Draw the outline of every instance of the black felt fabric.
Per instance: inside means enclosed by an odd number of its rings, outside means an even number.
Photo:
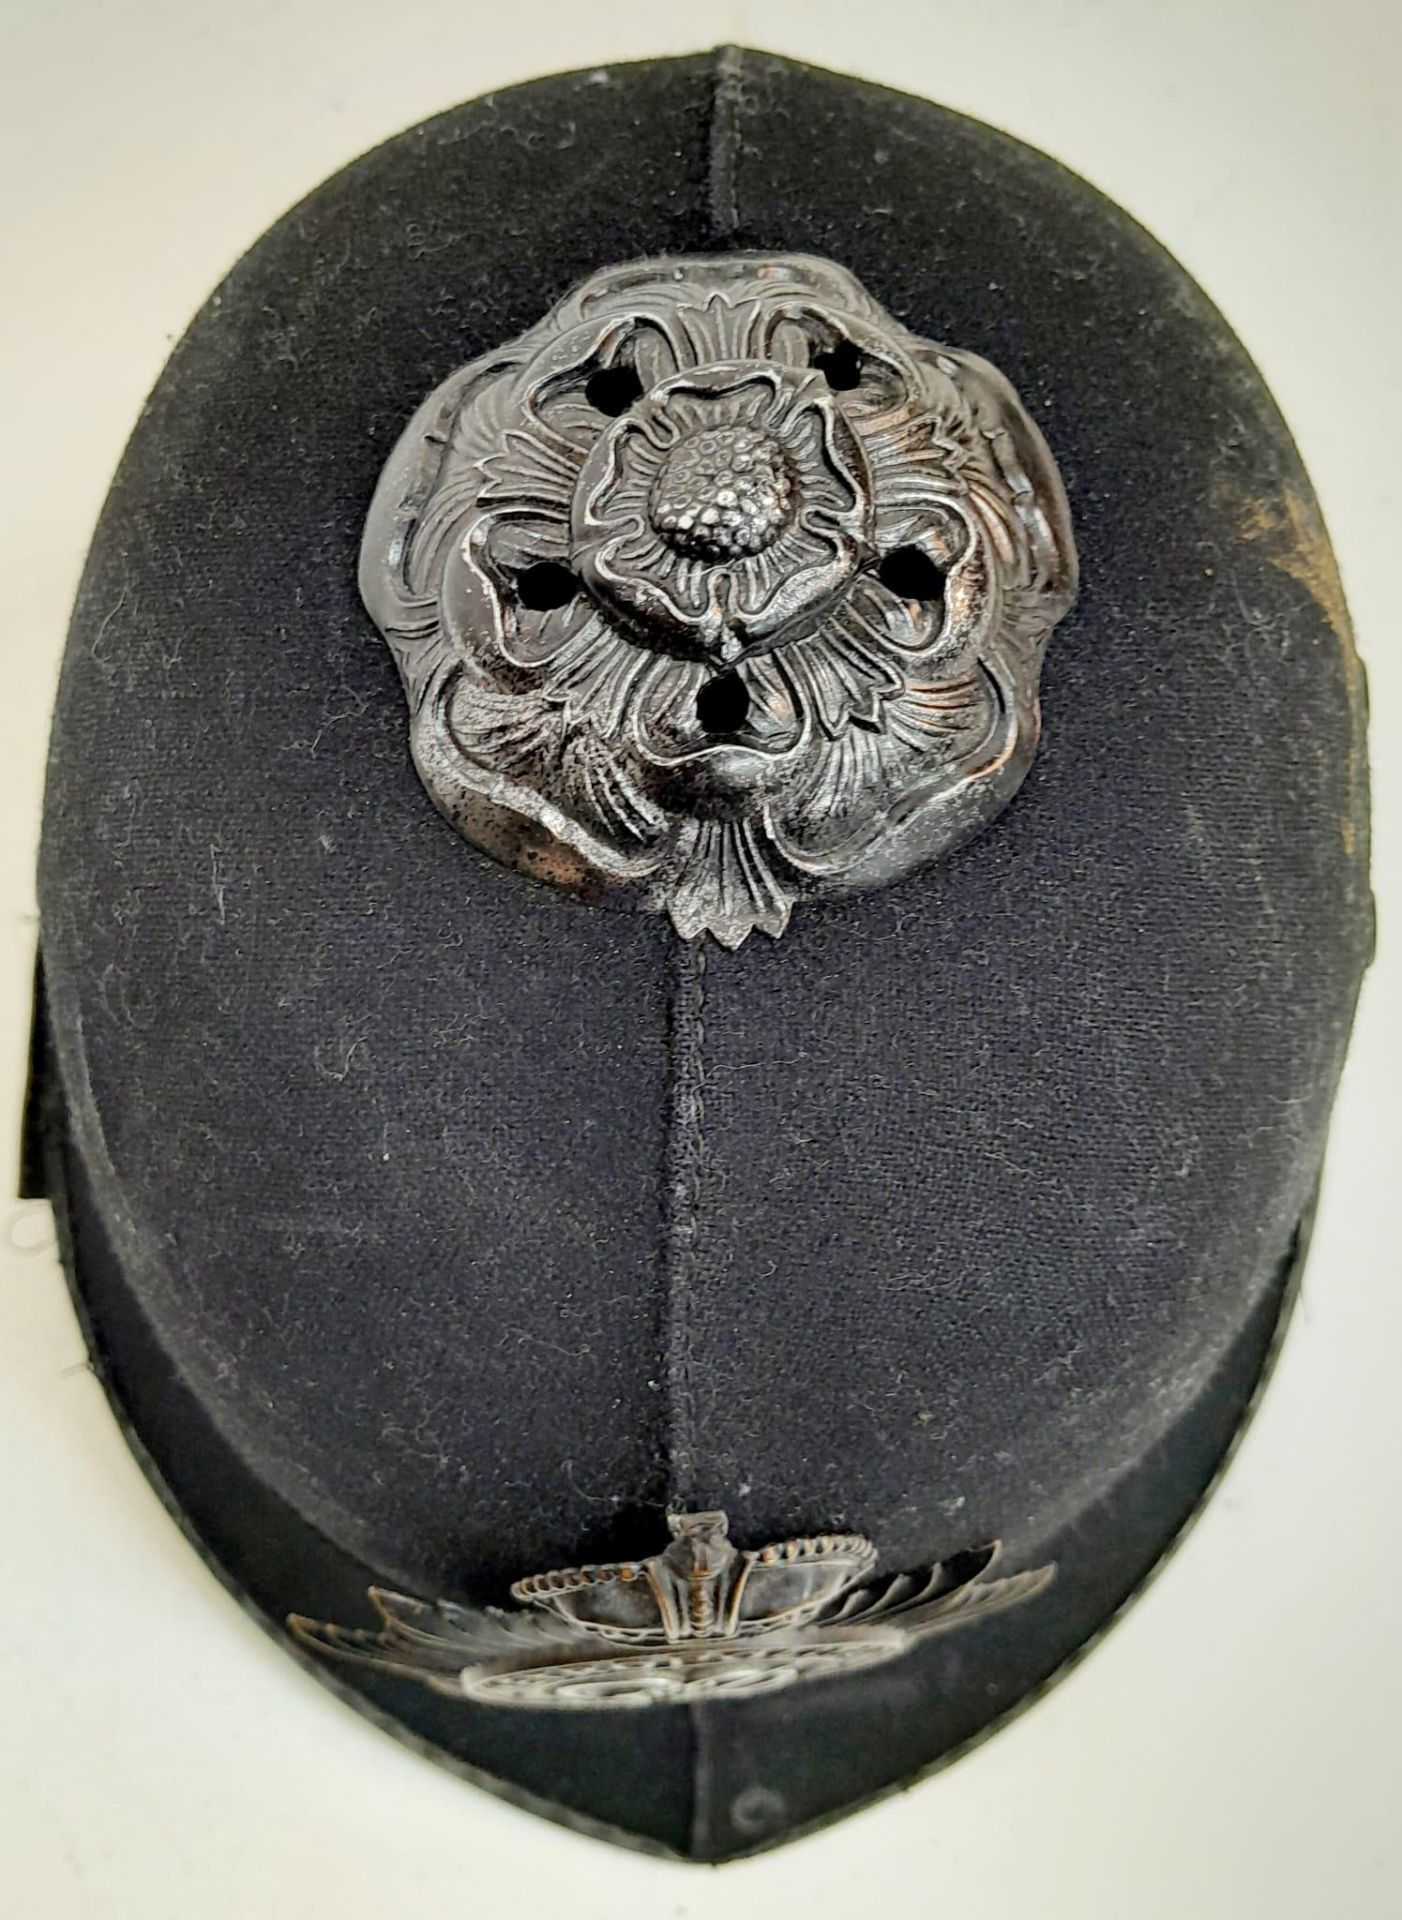
[[[844,1813],[960,1748],[1017,1707],[1104,1627],[1194,1511],[1274,1353],[1295,1291],[1303,1235],[1226,1358],[1210,1389],[1111,1492],[1048,1543],[1059,1576],[1035,1603],[989,1621],[974,1633],[934,1639],[901,1660],[848,1677],[736,1703],[622,1714],[509,1710],[447,1699],[416,1684],[299,1655],[310,1672],[437,1759],[514,1801],[604,1836],[709,1861],[749,1853]],[[286,1646],[286,1613],[302,1608],[336,1621],[372,1623],[364,1591],[376,1572],[316,1532],[255,1477],[164,1354],[131,1290],[50,1085],[35,1111],[61,1248],[98,1377],[157,1491],[221,1577]]]
[[[1308,483],[1273,402],[1218,314],[1159,247],[1083,183],[1025,147],[922,103],[760,57],[745,60],[731,81],[732,245],[832,253],[916,331],[979,351],[1009,376],[1043,427],[1066,479],[1082,562],[1081,604],[1052,639],[1043,686],[1045,745],[1021,797],[984,837],[909,885],[800,916],[792,941],[705,956],[704,1143],[691,1265],[685,1436],[701,1503],[746,1497],[758,1533],[798,1522],[865,1526],[899,1564],[994,1534],[1025,1544],[1066,1523],[1149,1446],[1196,1396],[1278,1267],[1312,1187],[1370,928],[1363,839],[1362,692],[1336,576]]]
[[[1278,1276],[1312,1183],[1368,937],[1359,677],[1314,500],[1274,406],[1222,321],[1152,241],[1081,182],[991,131],[911,100],[756,55],[555,79],[460,109],[387,145],[306,201],[244,260],[183,341],[122,463],[84,581],[60,695],[41,881],[42,931],[58,1058],[75,1138],[130,1283],[166,1353],[245,1465],[340,1547],[402,1585],[493,1594],[506,1576],[615,1549],[652,1550],[658,1508],[674,1496],[726,1505],[739,1538],[856,1525],[898,1566],[1001,1533],[1017,1556],[1090,1507],[1202,1392]],[[1061,462],[1082,549],[1083,598],[1048,654],[1043,755],[1013,808],[954,860],[886,892],[801,910],[782,942],[683,954],[661,924],[584,907],[494,867],[439,822],[410,768],[392,663],[354,595],[358,533],[378,469],[414,405],[451,369],[530,323],[580,275],[627,256],[709,246],[820,250],[849,266],[912,328],[989,356],[1019,387]]]
[[[350,169],[297,209],[237,268],[195,322],[143,416],[114,485],[80,593],[59,702],[41,883],[43,943],[73,1120],[135,1284],[171,1354],[257,1468],[327,1532],[401,1582],[430,1588],[505,1574],[604,1543],[615,1510],[661,1498],[656,1279],[665,1113],[666,937],[659,923],[584,911],[471,853],[431,810],[409,762],[397,676],[355,590],[359,529],[383,459],[422,396],[452,368],[519,330],[581,275],[608,260],[692,245],[705,227],[713,64],[702,58],[600,82],[580,75],[472,106],[410,133]]]

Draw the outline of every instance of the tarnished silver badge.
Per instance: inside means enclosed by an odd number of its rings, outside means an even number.
[[[662,1553],[644,1560],[557,1571],[517,1581],[511,1594],[531,1610],[477,1609],[371,1589],[370,1599],[383,1624],[376,1630],[347,1629],[292,1615],[288,1624],[300,1641],[317,1651],[414,1679],[449,1696],[515,1707],[632,1707],[770,1692],[800,1680],[851,1671],[895,1658],[929,1636],[948,1631],[1041,1592],[1053,1578],[1051,1566],[988,1581],[999,1549],[989,1546],[933,1568],[872,1581],[877,1555],[871,1542],[859,1534],[829,1534],[742,1551],[731,1544],[724,1512],[669,1515],[673,1541]]]
[[[895,323],[845,270],[818,258],[735,255],[648,261],[595,274],[524,336],[453,374],[424,402],[389,461],[371,508],[362,550],[361,592],[397,658],[410,705],[412,752],[428,793],[463,835],[502,860],[593,899],[668,913],[679,933],[738,945],[755,926],[778,937],[799,897],[889,882],[967,838],[1004,805],[1025,775],[1039,732],[1037,689],[1044,642],[1075,596],[1076,561],[1063,488],[1045,443],[1004,378],[977,356],[927,342]]]

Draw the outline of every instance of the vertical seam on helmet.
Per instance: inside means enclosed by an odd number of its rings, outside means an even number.
[[[671,1100],[668,1143],[669,1209],[666,1245],[666,1466],[670,1504],[684,1506],[694,1498],[696,1478],[694,1411],[692,1295],[695,1279],[704,1109],[705,934],[689,940],[673,935],[671,1021]],[[709,235],[713,244],[733,244],[739,224],[737,168],[743,52],[729,45],[718,52],[708,140]],[[709,1858],[715,1826],[713,1764],[704,1709],[694,1702],[686,1712],[691,1748],[690,1851],[695,1858]]]
[[[744,55],[740,47],[728,46],[719,50],[712,106],[709,140],[709,193],[711,234],[713,240],[732,237],[739,224],[737,162],[740,140],[738,113]]]
[[[673,937],[669,1013],[669,1092],[665,1173],[667,1201],[664,1226],[663,1317],[664,1374],[666,1391],[664,1444],[668,1505],[684,1506],[693,1494],[695,1462],[692,1298],[695,1278],[704,1118],[705,952],[703,940]]]

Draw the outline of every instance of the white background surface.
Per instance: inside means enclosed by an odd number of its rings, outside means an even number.
[[[1402,1541],[1398,1513],[1402,1306],[1397,1242],[1402,1034],[1397,939],[1402,690],[1398,619],[1399,13],[1392,0],[1186,0],[1154,6],[1096,0],[860,1],[750,5],[448,0],[4,1],[0,114],[0,420],[0,995],[0,1166],[12,1167],[34,928],[32,872],[48,711],[67,613],[87,539],[122,443],[174,339],[227,266],[286,206],[373,142],[462,98],[548,71],[740,40],[897,84],[999,124],[1080,170],[1147,224],[1199,278],[1247,343],[1291,421],[1331,525],[1372,682],[1382,935],[1336,1123],[1325,1202],[1301,1312],[1267,1403],[1217,1500],[1164,1577],[1071,1682],[940,1779],[792,1849],[714,1874],[623,1854],[510,1810],[400,1750],[304,1677],[243,1618],[157,1508],[88,1374],[54,1260],[46,1208],[0,1206],[0,1556],[8,1618],[0,1640],[0,1912],[19,1920],[140,1915],[141,1920],[394,1920],[413,1913],[703,1916],[1028,1913],[1044,1920],[1244,1920],[1402,1913]]]

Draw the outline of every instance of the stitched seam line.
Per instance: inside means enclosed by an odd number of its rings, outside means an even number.
[[[704,1117],[705,948],[702,939],[686,940],[673,935],[669,1027],[670,1079],[666,1168],[667,1211],[664,1247],[664,1286],[665,1444],[669,1503],[684,1507],[693,1495],[695,1468],[693,1326],[691,1308],[695,1277]]]
[[[709,197],[712,240],[729,239],[739,226],[737,163],[740,141],[739,116],[743,54],[739,47],[727,46],[719,54],[712,109],[709,150]]]
[[[706,934],[689,941],[674,935],[670,1034],[672,1083],[668,1146],[669,1213],[665,1278],[668,1477],[671,1501],[681,1507],[695,1504],[697,1465],[693,1365],[692,1295],[695,1282],[704,1122],[704,1046]],[[734,46],[719,51],[712,102],[708,159],[709,228],[713,245],[733,245],[739,224],[737,168],[743,53]],[[696,1858],[709,1855],[716,1826],[714,1749],[704,1705],[694,1701],[686,1711],[691,1744],[691,1851]]]

